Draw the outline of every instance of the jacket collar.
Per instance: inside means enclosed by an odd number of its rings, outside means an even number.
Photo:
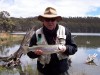
[[[58,25],[56,25],[56,28],[52,30],[47,29],[44,25],[43,28],[43,33],[47,35],[51,35],[49,36],[54,35],[56,35],[58,29]]]

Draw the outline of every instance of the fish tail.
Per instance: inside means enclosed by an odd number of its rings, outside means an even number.
[[[23,54],[27,54],[28,52],[28,46],[22,46],[24,51],[23,50]]]

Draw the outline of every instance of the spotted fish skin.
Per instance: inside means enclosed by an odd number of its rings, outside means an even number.
[[[24,54],[25,54],[30,51],[34,51],[33,52],[36,50],[42,50],[43,52],[43,54],[51,54],[60,52],[59,47],[59,45],[35,45],[31,47],[26,46],[22,47],[24,48]]]

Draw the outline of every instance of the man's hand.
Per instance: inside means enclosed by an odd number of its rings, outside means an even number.
[[[43,51],[41,50],[35,50],[34,53],[38,55],[42,55],[43,53]]]
[[[67,47],[63,45],[59,45],[58,48],[60,51],[61,52],[65,52],[66,48]]]

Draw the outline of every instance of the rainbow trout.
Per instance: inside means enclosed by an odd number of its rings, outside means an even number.
[[[42,50],[43,52],[43,54],[50,54],[60,52],[59,47],[60,46],[62,45],[35,45],[31,47],[25,46],[23,46],[24,51],[24,55],[25,54],[30,51],[34,52],[36,50]]]

